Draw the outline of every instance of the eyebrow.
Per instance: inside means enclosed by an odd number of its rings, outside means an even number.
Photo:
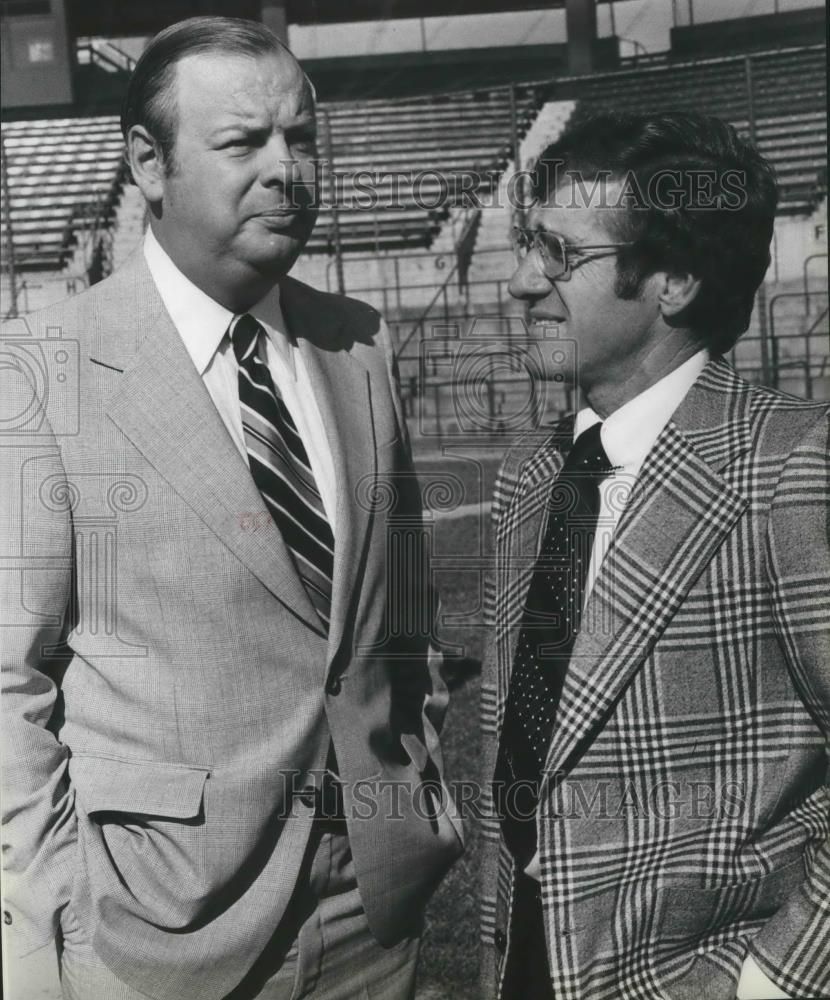
[[[219,125],[211,131],[210,135],[215,138],[221,137],[225,133],[232,133],[242,131],[249,133],[261,133],[270,129],[272,123],[259,119],[241,116],[238,120],[225,122]],[[306,115],[284,124],[283,131],[316,131],[317,125],[314,116]]]
[[[294,120],[294,122],[287,125],[286,130],[296,129],[301,130],[317,130],[317,122],[315,117],[311,116],[305,116]]]
[[[539,224],[531,228],[543,233],[561,238],[566,242],[569,242],[570,238],[565,234],[557,230],[554,230],[549,228],[543,224]]]

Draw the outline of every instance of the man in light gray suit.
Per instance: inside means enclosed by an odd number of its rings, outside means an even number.
[[[362,303],[314,290],[286,276],[314,226],[315,131],[312,89],[292,55],[262,26],[234,19],[198,18],[169,27],[149,45],[130,82],[123,122],[130,167],[152,216],[144,244],[121,270],[83,294],[4,330],[3,496],[4,926],[9,953],[22,955],[58,943],[63,994],[72,1000],[412,996],[422,912],[430,893],[461,850],[460,828],[442,783],[438,733],[448,698],[429,645],[431,626],[428,568],[420,558],[420,507],[388,333],[380,316]]]

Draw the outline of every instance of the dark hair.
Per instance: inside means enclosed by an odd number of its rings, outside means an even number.
[[[152,39],[138,60],[128,85],[121,112],[121,130],[126,142],[131,126],[142,125],[158,143],[163,163],[169,169],[172,164],[175,145],[176,111],[173,87],[176,63],[186,56],[208,51],[259,56],[284,53],[289,51],[270,30],[260,23],[238,18],[200,15],[178,22],[163,30]]]
[[[666,112],[649,115],[614,113],[591,116],[576,123],[542,153],[531,176],[532,195],[540,202],[549,202],[569,176],[588,183],[603,177],[623,182],[625,212],[614,213],[618,241],[634,244],[618,252],[616,295],[630,300],[639,296],[645,278],[659,270],[690,273],[700,280],[701,287],[681,319],[714,354],[727,352],[749,325],[755,293],[767,270],[778,196],[773,169],[753,144],[741,138],[732,126],[714,117],[694,113]],[[662,187],[671,197],[660,196],[661,183],[668,179],[672,187]]]

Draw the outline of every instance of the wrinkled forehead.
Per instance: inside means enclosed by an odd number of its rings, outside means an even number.
[[[186,122],[189,113],[201,121],[230,116],[248,119],[277,115],[281,117],[306,118],[314,116],[314,98],[310,82],[293,56],[286,51],[256,55],[210,50],[186,56],[176,66],[175,94],[181,122]]]
[[[571,242],[581,242],[600,237],[604,239],[616,235],[622,214],[626,212],[625,199],[621,197],[622,186],[620,181],[609,176],[593,177],[567,173],[562,176],[561,181],[544,199],[534,204],[527,213],[528,227],[546,230],[561,235]]]

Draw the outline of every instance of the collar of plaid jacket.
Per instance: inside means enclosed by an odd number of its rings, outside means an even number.
[[[720,357],[710,361],[659,437],[643,465],[587,605],[584,620],[598,624],[582,630],[574,646],[560,702],[557,724],[544,770],[548,778],[556,772],[569,769],[647,654],[694,582],[746,506],[747,500],[719,474],[750,447],[751,431],[748,416],[752,388]],[[526,462],[510,505],[518,512],[503,519],[536,545],[550,489],[572,442],[573,416],[561,421],[540,449]],[[526,587],[521,583],[512,591],[523,603]],[[513,631],[509,663],[519,631]]]

